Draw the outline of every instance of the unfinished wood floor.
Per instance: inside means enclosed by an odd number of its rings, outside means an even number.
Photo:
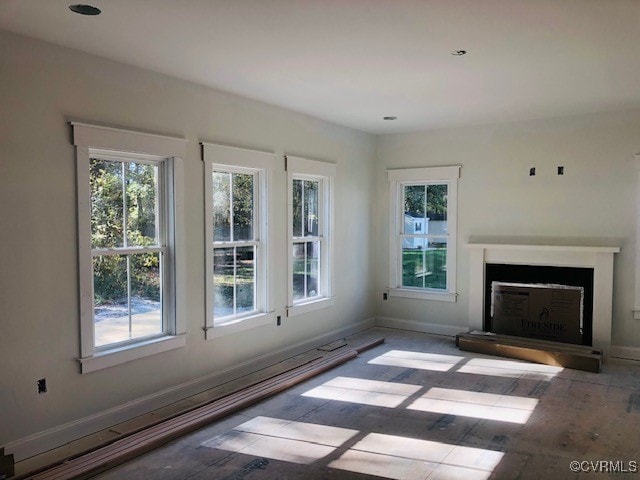
[[[608,362],[599,374],[528,363],[459,351],[451,338],[379,328],[387,343],[362,353],[358,358],[245,410],[100,475],[97,479],[188,479],[193,480],[350,479],[383,478],[403,480],[424,479],[495,479],[630,478],[636,461],[640,469],[640,366],[636,363]],[[572,461],[580,462],[577,474],[570,469]],[[587,471],[594,468],[610,472],[598,475]]]

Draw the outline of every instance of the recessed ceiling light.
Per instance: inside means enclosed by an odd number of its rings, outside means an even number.
[[[451,55],[456,56],[462,56],[467,54],[467,51],[465,50],[456,50],[452,52],[451,51]]]
[[[385,116],[384,115],[383,120],[392,121],[397,119],[397,117],[395,116]]]
[[[93,16],[98,15],[102,12],[99,8],[89,5],[82,4],[70,5],[69,9],[74,12],[82,15],[86,15]]]

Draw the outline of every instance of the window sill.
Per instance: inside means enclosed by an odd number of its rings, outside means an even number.
[[[92,356],[79,359],[82,374],[93,372],[159,353],[183,347],[186,345],[186,334],[172,336],[165,336],[108,350],[97,352]]]
[[[457,293],[426,291],[409,289],[399,288],[389,288],[389,296],[427,300],[432,300],[450,302],[457,302]]]
[[[245,317],[222,324],[215,325],[212,327],[205,328],[205,339],[209,340],[229,335],[243,331],[271,324],[274,322],[274,313],[260,313],[250,317]]]
[[[296,305],[288,307],[287,313],[287,317],[291,317],[303,314],[317,310],[326,308],[330,307],[334,305],[334,297],[324,297],[319,299]]]

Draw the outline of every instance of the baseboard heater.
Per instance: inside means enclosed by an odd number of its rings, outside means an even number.
[[[471,332],[469,333],[461,333],[456,336],[456,344],[461,350],[529,361],[537,363],[581,370],[597,373],[601,371],[602,361],[602,352],[589,346],[570,344],[483,332]]]
[[[203,427],[211,423],[261,401],[273,395],[357,357],[358,353],[383,343],[385,338],[376,338],[371,340],[364,340],[356,345],[349,344],[328,353],[301,366],[287,371],[222,397],[212,402],[116,441],[93,451],[65,461],[61,464],[26,478],[34,480],[65,480],[89,478],[152,450],[179,437]]]

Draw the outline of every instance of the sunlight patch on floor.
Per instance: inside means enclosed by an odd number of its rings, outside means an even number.
[[[336,460],[330,463],[329,467],[399,480],[450,479],[485,479],[489,477],[496,466],[501,460],[505,453],[470,447],[458,446],[432,441],[375,433],[371,433]]]
[[[398,406],[409,397],[419,391],[422,387],[417,385],[380,381],[369,380],[349,377],[335,377],[335,378],[302,394],[302,396],[377,406],[393,408]]]
[[[358,433],[357,430],[259,416],[242,424],[230,431],[204,442],[203,446],[240,453],[296,463],[301,464],[309,464],[332,453],[338,447]]]
[[[458,356],[396,350],[392,350],[369,361],[368,364],[375,364],[401,367],[444,372],[450,370],[456,364],[466,357]]]
[[[531,414],[537,405],[538,399],[522,397],[452,389],[438,388],[434,387],[406,408],[413,410],[469,417],[506,422],[523,424],[527,422]]]
[[[457,372],[484,375],[488,375],[512,378],[521,378],[525,379],[550,381],[559,373],[563,371],[563,367],[505,360],[501,360],[482,358],[473,358],[456,370]]]

